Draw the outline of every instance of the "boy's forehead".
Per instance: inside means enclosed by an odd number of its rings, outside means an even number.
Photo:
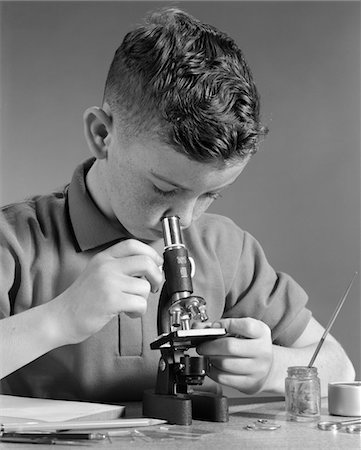
[[[169,149],[161,158],[157,159],[157,163],[149,165],[147,169],[148,173],[153,177],[182,188],[199,189],[207,189],[212,190],[219,189],[232,183],[242,171],[246,164],[246,161],[235,161],[231,164],[217,161],[215,162],[201,162],[190,159],[185,155],[172,149]]]
[[[223,162],[217,159],[213,162],[202,162],[191,159],[186,155],[180,151],[175,150],[173,147],[157,139],[152,138],[146,139],[143,138],[134,140],[127,149],[126,153],[134,169],[136,166],[139,171],[151,177],[156,176],[160,177],[180,185],[200,187],[205,184],[210,188],[215,189],[234,181],[242,171],[247,163],[247,160],[236,159],[232,161]]]

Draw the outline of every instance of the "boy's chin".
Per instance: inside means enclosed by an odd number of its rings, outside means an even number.
[[[163,238],[163,234],[161,230],[153,229],[147,229],[138,231],[140,232],[133,236],[135,237],[133,238],[146,242],[153,242]]]
[[[147,236],[146,240],[151,241],[155,241],[163,238],[163,234],[162,231],[158,230],[149,230],[147,234]]]

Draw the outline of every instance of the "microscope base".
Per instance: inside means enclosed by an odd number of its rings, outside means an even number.
[[[149,417],[167,420],[170,424],[185,425],[190,425],[192,422],[192,418],[196,420],[204,420],[218,422],[228,422],[228,401],[226,397],[206,392],[197,392],[190,394],[179,394],[175,395],[157,394],[151,390],[144,391],[143,402],[143,415]]]
[[[215,394],[210,392],[206,392],[196,391],[190,395],[192,402],[192,417],[197,420],[204,420],[214,422],[228,422],[229,418],[228,403],[228,398],[224,396]]]

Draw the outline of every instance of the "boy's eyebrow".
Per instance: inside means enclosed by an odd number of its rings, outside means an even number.
[[[173,181],[168,179],[165,177],[159,174],[157,174],[152,170],[150,170],[150,173],[156,178],[169,184],[184,190],[189,190],[189,188]]]
[[[191,190],[187,187],[173,181],[161,175],[156,173],[151,169],[150,172],[154,177],[171,185],[184,190],[189,191]],[[232,185],[237,180],[235,180],[230,183],[228,183],[224,186],[221,187],[222,190]]]

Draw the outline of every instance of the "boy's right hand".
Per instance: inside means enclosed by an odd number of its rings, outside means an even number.
[[[122,312],[132,317],[142,316],[147,310],[147,301],[150,291],[157,292],[163,280],[163,275],[160,268],[164,259],[150,246],[134,239],[128,239],[120,242],[94,256],[80,276],[71,286],[47,305],[56,309],[58,332],[70,343],[81,342],[101,329],[114,317]]]

